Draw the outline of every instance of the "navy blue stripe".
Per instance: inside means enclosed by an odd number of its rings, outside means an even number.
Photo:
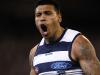
[[[46,72],[50,71],[54,71],[65,70],[71,70],[69,69],[73,70],[71,69],[81,68],[79,66],[75,64],[70,61],[58,61],[54,62],[51,62],[39,64],[34,67],[38,68],[38,73]]]
[[[37,50],[36,49],[36,53],[35,56],[39,54],[42,54],[56,51],[69,51],[71,46],[71,42],[59,42],[56,44],[45,44],[41,46],[39,46]]]

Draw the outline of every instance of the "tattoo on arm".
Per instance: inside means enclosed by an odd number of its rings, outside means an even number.
[[[100,73],[99,69],[100,71],[100,63],[96,55],[95,50],[93,46],[88,39],[84,38],[83,38],[77,43],[79,43],[78,47],[79,45],[79,54],[78,58],[79,56],[79,61],[81,66],[83,70],[86,75],[99,75]]]

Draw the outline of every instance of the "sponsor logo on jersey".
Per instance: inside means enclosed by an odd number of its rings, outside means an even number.
[[[52,64],[51,63],[51,68],[57,70],[61,69],[61,70],[70,68],[71,66],[71,64],[70,63],[62,62],[56,62]]]

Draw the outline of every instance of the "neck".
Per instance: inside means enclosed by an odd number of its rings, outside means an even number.
[[[64,28],[61,27],[57,29],[55,33],[55,35],[48,39],[45,39],[46,44],[54,43],[55,42],[59,39],[64,31]]]

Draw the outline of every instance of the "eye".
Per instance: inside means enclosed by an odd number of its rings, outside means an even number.
[[[48,15],[52,15],[52,12],[48,11],[46,11],[45,14]]]
[[[37,17],[41,16],[41,13],[37,13],[36,12],[35,17]]]

